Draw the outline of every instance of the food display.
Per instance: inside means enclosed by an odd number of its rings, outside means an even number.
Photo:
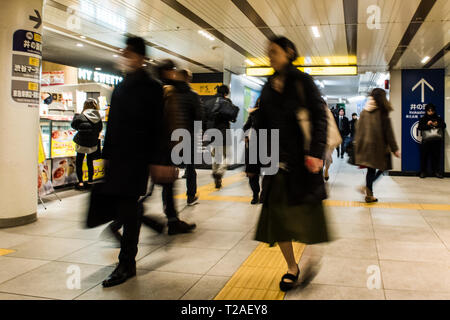
[[[76,131],[71,128],[71,117],[63,116],[49,116],[41,119],[41,130],[46,157],[49,162],[46,166],[52,170],[47,170],[46,178],[40,173],[38,177],[38,185],[42,186],[45,181],[50,181],[53,187],[61,187],[79,182],[76,175],[76,158],[75,144],[73,141]],[[94,160],[94,180],[100,179],[104,177],[104,169],[103,160]],[[86,158],[83,165],[83,176],[86,181],[88,178],[88,172]],[[100,137],[102,141],[101,145],[103,145],[103,141],[106,128],[106,123],[104,123],[102,133]]]
[[[49,159],[38,165],[38,193],[40,197],[44,196],[54,191],[53,186],[49,172],[50,163]]]

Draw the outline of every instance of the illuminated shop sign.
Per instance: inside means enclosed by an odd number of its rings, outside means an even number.
[[[123,79],[122,77],[104,73],[90,70],[86,69],[79,68],[78,71],[78,79],[82,80],[91,81],[98,83],[101,83],[109,85],[116,85],[120,83]]]
[[[358,75],[358,70],[356,66],[337,66],[323,67],[319,67],[313,66],[315,67],[298,67],[299,70],[309,74],[312,76],[326,76],[347,75]],[[258,67],[254,68],[246,68],[246,75],[249,76],[259,77],[272,75],[275,71],[269,67]]]

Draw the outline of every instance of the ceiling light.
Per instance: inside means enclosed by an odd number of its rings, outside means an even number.
[[[255,63],[252,61],[248,59],[245,60],[246,64],[253,66],[255,66]]]
[[[330,60],[327,58],[324,59],[324,60],[326,64],[331,64]]]
[[[154,59],[150,59],[150,62],[154,62],[155,60]]]
[[[421,62],[423,64],[424,64],[430,60],[430,58],[431,57],[427,56],[423,58]]]
[[[146,67],[147,67],[147,64],[144,64],[141,66]]]
[[[198,33],[200,34],[211,41],[212,41],[216,39],[208,33],[202,30],[199,30]]]
[[[86,36],[80,36],[81,39],[86,39]]]
[[[79,47],[83,47],[84,45],[80,43],[77,43],[76,46]]]
[[[116,54],[114,54],[113,57],[115,58],[120,57]]]
[[[313,33],[316,38],[319,38],[320,37],[320,33],[318,27],[316,26],[312,26],[311,28]]]
[[[96,67],[95,70],[97,71],[101,71],[103,69],[99,67]]]

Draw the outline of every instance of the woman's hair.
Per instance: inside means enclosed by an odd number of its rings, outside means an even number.
[[[353,117],[354,116],[358,116],[357,113],[353,113],[352,116]]]
[[[227,96],[230,92],[229,87],[225,85],[221,85],[217,90],[217,94],[221,95],[223,97]]]
[[[287,38],[283,36],[277,36],[270,38],[270,42],[276,44],[281,47],[284,51],[288,53],[289,48],[293,51],[293,55],[290,58],[290,62],[293,63],[298,57],[298,53],[297,49],[295,45],[292,41]]]
[[[374,88],[370,94],[371,97],[375,100],[377,107],[381,109],[386,114],[392,111],[393,109],[391,105],[386,96],[386,92],[384,89],[378,88]]]
[[[434,111],[436,114],[436,108],[434,104],[430,103],[429,105],[428,103],[425,107],[425,110],[426,112],[430,110]]]
[[[99,107],[97,102],[96,99],[90,98],[84,102],[83,112],[84,111],[90,109],[99,110]]]

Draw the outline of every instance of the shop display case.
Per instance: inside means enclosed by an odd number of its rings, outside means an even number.
[[[76,132],[71,126],[72,117],[62,116],[49,116],[41,118],[40,125],[47,165],[51,174],[51,180],[53,187],[62,187],[77,183],[78,181],[76,174],[75,159],[76,156],[75,145],[73,141]],[[94,181],[104,177],[104,171],[103,160],[94,160]],[[102,148],[106,129],[106,122],[103,122],[103,129],[100,136]],[[86,158],[83,167],[84,180],[88,179]]]

